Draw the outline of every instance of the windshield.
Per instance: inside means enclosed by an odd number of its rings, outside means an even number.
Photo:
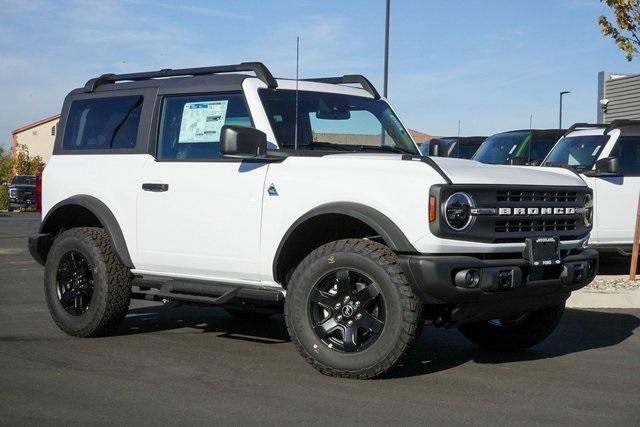
[[[15,176],[11,181],[11,184],[16,185],[35,185],[35,177],[33,176],[23,176],[17,175],[19,176]]]
[[[387,103],[381,100],[344,94],[298,91],[298,102],[297,143],[300,150],[375,151],[419,154],[411,138]],[[260,90],[260,96],[272,126],[279,146],[283,149],[294,149],[294,141],[296,94],[293,90]]]
[[[481,145],[482,141],[472,142],[460,143],[459,146],[458,153],[457,157],[464,159],[471,159]]]
[[[527,148],[530,137],[530,132],[526,131],[524,132],[511,132],[493,135],[486,139],[474,154],[473,159],[483,163],[494,164],[509,164],[512,158],[519,157],[528,158]]]
[[[550,152],[542,165],[545,166],[562,166],[567,165],[579,170],[584,170],[591,169],[596,161],[606,142],[605,135],[592,135],[590,136],[584,136],[566,137],[561,139]]]

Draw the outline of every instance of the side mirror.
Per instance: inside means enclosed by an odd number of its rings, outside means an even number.
[[[512,165],[526,165],[527,163],[526,159],[523,157],[513,157],[512,159],[511,157],[509,164]]]
[[[620,171],[620,163],[618,157],[607,157],[598,160],[595,164],[595,171],[596,175],[604,175],[602,176],[611,175],[617,175]]]
[[[241,158],[260,158],[266,156],[267,146],[267,142],[265,133],[257,129],[239,126],[226,125],[221,128],[220,147],[220,151],[223,156],[227,156]]]

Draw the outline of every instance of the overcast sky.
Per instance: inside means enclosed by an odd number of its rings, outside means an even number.
[[[300,0],[170,1],[124,0],[78,1],[0,0],[0,144],[9,145],[11,130],[59,111],[65,94],[88,79],[106,72],[131,72],[154,69],[214,65],[258,60],[267,64],[277,76],[295,77],[295,36],[301,36],[301,77],[362,73],[368,76],[382,91],[384,0]],[[565,97],[565,123],[596,120],[597,71],[640,72],[639,60],[629,64],[611,41],[600,36],[596,18],[608,9],[597,0],[457,0],[392,0],[389,98],[407,126],[436,136],[456,134],[459,119],[463,135],[489,134],[508,129],[528,127],[531,113],[534,127],[557,127],[558,93],[565,89],[573,92]]]

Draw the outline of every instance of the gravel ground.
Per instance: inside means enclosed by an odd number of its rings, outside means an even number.
[[[586,287],[586,289],[605,291],[629,291],[640,290],[640,280],[630,281],[627,276],[617,275],[613,276],[607,275],[599,275],[593,282]]]

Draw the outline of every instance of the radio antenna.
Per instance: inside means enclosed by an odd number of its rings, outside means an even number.
[[[299,77],[299,35],[296,38],[296,68],[295,91],[295,108],[294,131],[294,151],[297,151],[298,141],[298,121],[299,99],[299,93],[298,89]]]

